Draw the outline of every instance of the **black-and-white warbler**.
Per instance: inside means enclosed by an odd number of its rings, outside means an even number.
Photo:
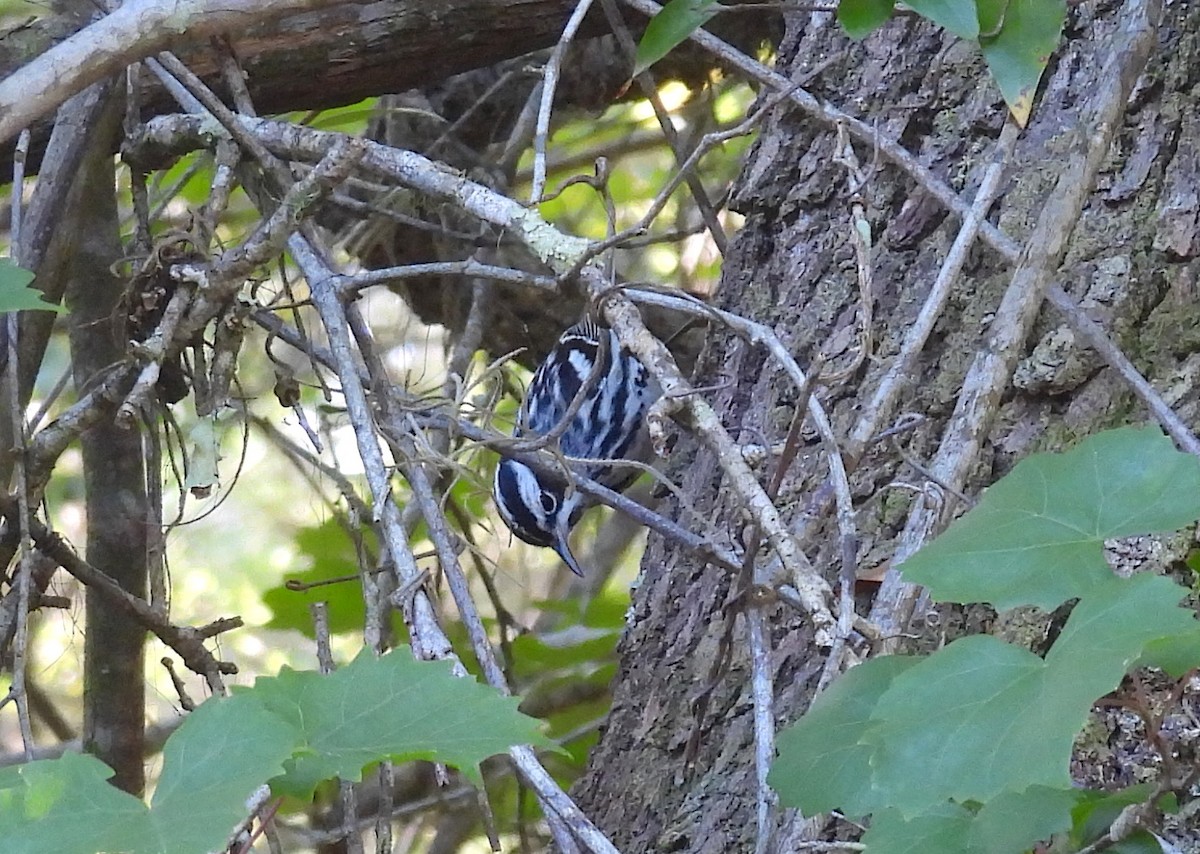
[[[586,319],[566,330],[533,376],[521,406],[514,437],[549,436],[565,457],[582,460],[571,468],[612,489],[623,490],[637,477],[634,467],[606,465],[598,461],[643,458],[650,449],[645,427],[645,412],[660,392],[643,365],[634,355],[622,349],[614,332]],[[494,486],[494,500],[505,523],[519,538],[532,545],[553,548],[576,575],[584,575],[568,545],[568,533],[591,503],[564,478],[536,474],[526,465],[506,457],[498,466]]]

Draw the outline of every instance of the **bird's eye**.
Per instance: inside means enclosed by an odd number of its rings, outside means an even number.
[[[558,499],[554,494],[548,491],[542,491],[540,499],[543,510],[546,514],[552,514],[558,509]]]

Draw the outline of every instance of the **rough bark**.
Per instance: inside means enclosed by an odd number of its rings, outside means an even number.
[[[698,565],[652,535],[626,636],[609,724],[573,794],[623,851],[753,851],[755,820],[753,723],[744,619],[726,605],[732,583],[726,572]],[[1061,281],[1117,339],[1190,425],[1197,422],[1194,284],[1198,268],[1197,181],[1200,135],[1195,89],[1200,67],[1194,48],[1200,12],[1193,4],[1168,7],[1158,50],[1135,92],[1098,185],[1091,194],[1061,270]],[[726,259],[720,294],[722,306],[774,327],[803,365],[823,348],[835,367],[854,337],[858,299],[846,175],[833,159],[835,131],[791,111],[774,115],[752,153],[741,178],[738,206],[748,216]],[[840,56],[812,88],[816,95],[853,112],[904,144],[941,178],[971,196],[1006,114],[975,50],[912,18],[897,19],[859,45],[816,16],[796,15],[780,52],[780,69],[794,79],[823,57]],[[1118,378],[1064,335],[1062,319],[1046,307],[994,421],[989,445],[976,461],[968,490],[975,493],[1033,450],[1057,449],[1090,431],[1146,418]],[[842,384],[820,390],[839,434],[845,437],[919,307],[958,226],[890,165],[882,162],[863,192],[875,233],[875,359]],[[990,218],[1020,242],[1038,216],[1090,98],[1119,20],[1120,3],[1072,6],[1064,45],[1051,61],[1032,123],[1018,143],[1005,192]],[[1008,266],[991,250],[978,248],[909,386],[902,408],[928,420],[900,440],[918,460],[930,456],[1007,280]],[[697,385],[718,387],[713,399],[734,434],[766,447],[783,442],[797,392],[752,345],[716,329],[701,362]],[[862,542],[857,555],[861,573],[888,562],[911,497],[887,485],[897,479],[921,482],[889,443],[872,448],[852,476]],[[806,627],[784,606],[769,607],[777,725],[793,720],[807,706],[822,662]],[[834,579],[838,559],[836,534],[830,522],[811,519],[828,503],[819,490],[825,474],[817,445],[802,452],[782,487],[779,504],[794,524],[815,533],[803,546]],[[699,516],[672,507],[682,521],[736,518],[710,454],[684,444],[668,463]],[[732,660],[710,687],[710,670],[727,619],[736,619]],[[712,687],[704,718],[696,722],[693,702]],[[693,726],[699,734],[694,766],[685,765]],[[859,160],[871,164],[872,151],[859,146]]]

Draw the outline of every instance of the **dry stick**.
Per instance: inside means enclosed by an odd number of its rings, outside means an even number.
[[[637,309],[627,297],[611,290],[596,267],[589,267],[581,272],[581,278],[590,296],[603,306],[604,315],[623,345],[636,355],[658,381],[664,396],[651,410],[686,413],[685,422],[715,456],[728,478],[731,487],[767,538],[784,566],[813,624],[816,644],[825,647],[832,645],[836,623],[827,604],[832,594],[827,582],[808,560],[785,525],[781,516],[715,412],[682,375],[666,347],[647,330]],[[831,469],[840,465],[840,456],[835,452],[830,456]],[[816,409],[810,409],[817,421]],[[804,385],[801,372],[800,386]]]
[[[370,487],[383,541],[395,568],[400,586],[417,581],[421,576],[411,552],[399,511],[391,497],[385,463],[373,428],[374,420],[353,354],[347,319],[334,287],[336,278],[306,238],[296,233],[289,240],[289,248],[309,282],[314,302],[325,326],[359,451]],[[542,766],[532,748],[521,746],[509,750],[515,763],[548,811],[555,813],[590,851],[615,853],[616,849],[563,791]],[[468,676],[437,621],[431,604],[423,589],[417,588],[402,602],[414,649],[420,657],[453,661],[455,675]]]
[[[748,629],[748,642],[751,654],[754,739],[755,745],[756,815],[755,854],[768,854],[774,826],[773,813],[778,800],[768,783],[767,778],[775,757],[775,737],[771,656],[768,640],[769,634],[766,617],[761,607],[751,606],[745,612]],[[756,564],[755,575],[759,575],[762,571]]]
[[[647,70],[637,75],[636,80],[645,97],[652,107],[665,139],[674,155],[678,167],[686,161],[686,157],[680,145],[679,136],[670,114],[666,109],[658,93],[658,86],[652,73]],[[726,254],[728,240],[715,208],[697,174],[689,169],[685,180],[703,220],[721,256]],[[636,44],[614,0],[601,0],[603,10],[627,60],[632,63],[636,61]]]
[[[536,205],[541,201],[546,179],[546,148],[549,131],[550,120],[559,73],[565,52],[578,30],[591,6],[592,0],[579,0],[545,66],[534,140],[534,164],[530,195],[530,205]]]
[[[381,762],[378,773],[379,803],[374,828],[376,839],[376,854],[392,854],[396,849],[393,844],[392,831],[392,816],[394,809],[393,799],[395,784],[395,773],[393,760],[388,759]]]
[[[338,292],[345,298],[351,298],[367,287],[390,284],[412,278],[428,276],[459,276],[508,282],[557,293],[560,289],[558,281],[552,277],[539,275],[513,268],[483,263],[472,257],[461,261],[421,263],[394,267],[379,268],[341,276],[337,283]]]
[[[1159,10],[1158,0],[1129,0],[1121,16],[1124,23],[1122,40],[1100,74],[1085,137],[1078,138],[1075,154],[1065,165],[1026,244],[1026,248],[996,312],[987,345],[979,352],[964,380],[956,408],[944,432],[943,441],[929,469],[944,482],[960,490],[981,447],[1023,345],[1038,314],[1046,290],[1062,259],[1097,173],[1108,152],[1132,88],[1153,46]],[[884,579],[872,611],[872,621],[885,633],[884,651],[895,652],[911,617],[919,588],[901,580],[899,566],[938,524],[937,516],[918,505],[913,508],[900,538],[895,558]]]
[[[849,437],[846,450],[847,458],[857,463],[867,445],[881,430],[883,423],[890,418],[900,394],[909,383],[915,363],[947,303],[983,221],[995,198],[1006,166],[1021,130],[1010,120],[1005,124],[981,181],[971,208],[968,212],[917,317],[906,333],[898,353],[894,356]]]
[[[12,198],[10,204],[10,232],[9,236],[10,252],[15,263],[20,263],[21,232],[23,209],[23,197],[26,161],[31,141],[31,134],[27,128],[20,132],[13,154]]]

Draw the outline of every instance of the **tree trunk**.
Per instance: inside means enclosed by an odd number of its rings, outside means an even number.
[[[754,850],[756,803],[754,729],[746,625],[729,572],[703,564],[652,535],[623,643],[612,714],[574,796],[623,851],[728,852]],[[1173,4],[1165,11],[1157,49],[1139,80],[1056,278],[1112,334],[1187,423],[1197,422],[1194,285],[1199,247],[1195,190],[1200,153],[1195,43],[1200,17],[1196,4]],[[824,351],[827,378],[852,361],[861,311],[846,168],[835,163],[836,130],[795,111],[775,110],[767,122],[741,176],[738,206],[747,219],[725,260],[720,306],[772,327],[803,366]],[[838,57],[808,89],[878,128],[880,138],[898,140],[938,177],[970,199],[991,157],[1007,114],[975,48],[911,16],[897,18],[862,43],[851,42],[825,16],[790,15],[778,68],[795,81],[826,57]],[[900,455],[923,462],[934,456],[972,360],[990,346],[993,319],[1013,266],[998,253],[978,243],[896,409],[879,427],[887,430],[907,411],[925,419],[895,439],[871,444],[851,474],[858,526],[857,568],[860,581],[889,567],[913,492],[888,487],[891,483],[929,484]],[[873,359],[817,390],[840,438],[849,437],[923,302],[960,225],[905,173],[856,142],[857,159],[871,174],[861,193],[874,234]],[[1044,307],[990,419],[990,430],[962,488],[973,495],[1033,450],[1059,449],[1091,431],[1149,417],[1115,373],[1073,340],[1058,312]],[[1081,157],[1080,135],[1094,99],[1104,97],[1103,66],[1115,53],[1123,5],[1106,2],[1071,6],[1064,43],[1050,62],[1032,121],[1019,139],[992,222],[1023,244],[1044,210],[1070,158]],[[714,329],[695,384],[720,389],[711,396],[731,433],[746,443],[777,447],[783,442],[797,404],[797,389],[762,351],[725,330]],[[822,448],[808,429],[776,501],[811,559],[834,584],[840,559]],[[767,604],[775,721],[781,727],[806,709],[824,662],[808,626],[788,605]],[[666,505],[685,524],[739,518],[711,454],[684,439],[666,464],[694,505]],[[728,621],[734,621],[729,664],[713,672]],[[922,610],[907,629],[919,634],[926,626]],[[947,514],[963,509],[949,498]]]
[[[92,146],[83,162],[66,224],[74,237],[67,274],[66,294],[70,311],[72,366],[75,383],[81,394],[127,355],[125,283],[111,271],[123,254],[115,195],[116,179],[113,160],[107,153],[120,131],[119,102],[109,97],[109,106],[92,137]],[[87,588],[84,669],[84,747],[114,769],[113,785],[139,796],[145,788],[145,627],[120,610],[92,587]],[[119,583],[129,594],[146,599],[148,550],[151,530],[158,526],[149,511],[140,430],[105,420],[81,436],[87,518],[87,560]]]

